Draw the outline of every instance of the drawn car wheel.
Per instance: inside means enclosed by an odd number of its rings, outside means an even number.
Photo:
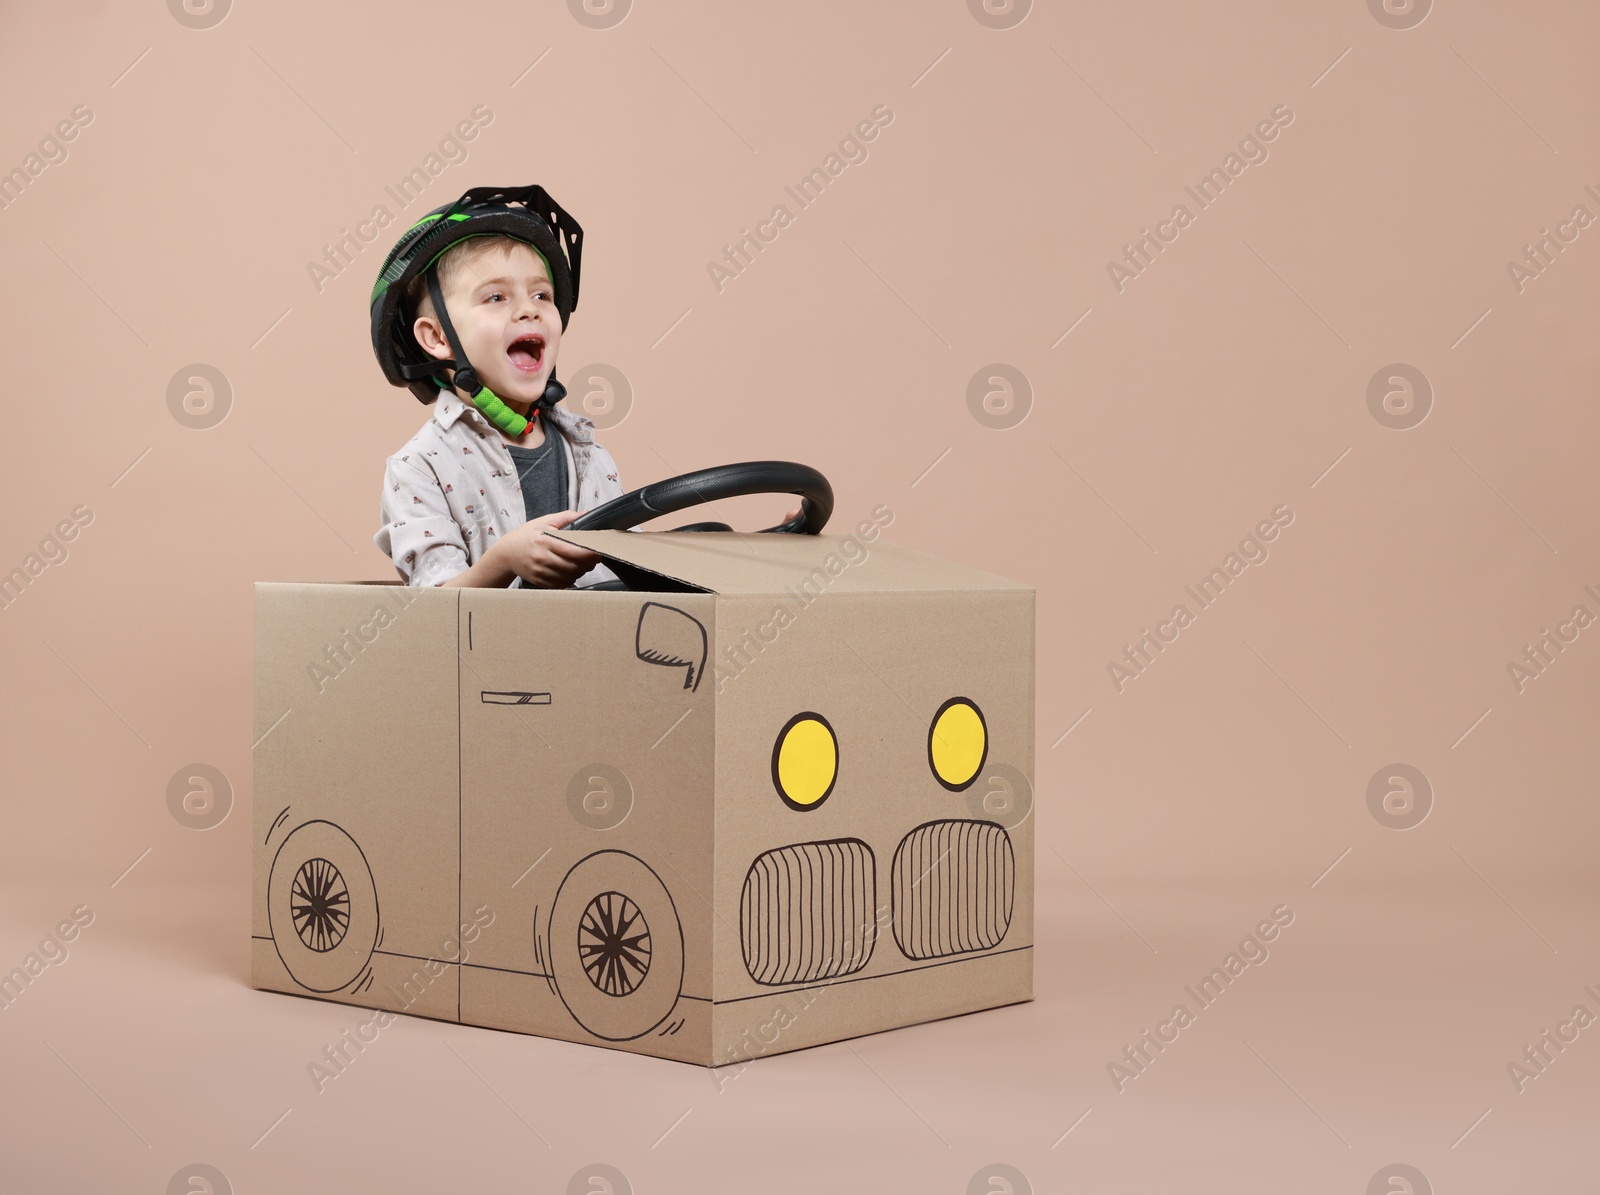
[[[619,851],[600,851],[586,857],[570,870],[557,892],[550,915],[549,940],[552,974],[561,999],[577,1022],[596,1037],[612,1041],[632,1040],[661,1025],[678,1001],[683,975],[683,945],[681,925],[669,893],[654,872],[635,856]]]
[[[331,822],[317,820],[296,827],[282,843],[273,862],[268,881],[268,909],[271,934],[280,958],[294,981],[310,991],[325,993],[341,990],[357,978],[370,960],[377,938],[379,920],[375,886],[364,855],[351,837]]]

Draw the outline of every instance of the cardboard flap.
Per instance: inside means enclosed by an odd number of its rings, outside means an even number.
[[[877,539],[870,543],[856,536],[706,532],[560,531],[549,532],[559,539],[593,551],[612,561],[621,561],[698,588],[721,594],[777,594],[809,582],[810,591],[867,592],[1028,590],[1033,587],[990,573],[940,559]]]

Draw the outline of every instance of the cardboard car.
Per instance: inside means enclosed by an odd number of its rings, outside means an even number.
[[[398,584],[257,584],[252,982],[255,987],[716,1065],[1032,999],[1034,592],[1029,586],[883,542],[875,520],[846,535],[566,531],[560,537],[599,553],[631,586],[617,591],[408,588]]]

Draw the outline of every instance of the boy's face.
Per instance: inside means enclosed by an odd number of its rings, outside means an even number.
[[[554,286],[539,255],[520,242],[509,249],[502,244],[466,254],[443,291],[450,318],[464,350],[483,384],[510,404],[523,408],[542,396],[555,364],[562,330],[561,319],[554,300]],[[419,344],[437,359],[448,359],[453,355],[437,318],[425,313],[417,317],[413,328]]]

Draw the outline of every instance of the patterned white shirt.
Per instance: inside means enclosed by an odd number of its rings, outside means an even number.
[[[430,419],[400,451],[387,459],[380,508],[383,525],[372,539],[391,558],[402,581],[409,585],[439,585],[476,563],[496,540],[526,522],[524,503],[515,465],[499,432],[480,411],[454,393],[441,391]],[[544,413],[546,435],[559,434],[568,464],[569,508],[586,511],[623,493],[616,462],[594,439],[594,422],[559,405]],[[602,563],[580,576],[574,587],[587,587],[616,576]]]

